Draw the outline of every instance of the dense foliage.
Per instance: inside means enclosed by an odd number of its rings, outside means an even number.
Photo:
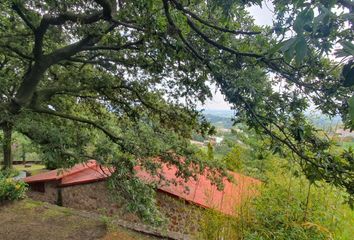
[[[214,211],[210,211],[205,214],[202,220],[202,227],[200,235],[200,239],[245,239],[249,240],[254,239],[290,239],[295,240],[306,239],[310,240],[317,239],[350,239],[353,233],[353,212],[348,205],[342,205],[346,195],[341,191],[323,183],[316,185],[312,184],[301,176],[294,177],[293,172],[296,168],[289,169],[287,164],[279,164],[279,159],[273,158],[268,159],[268,165],[272,165],[272,171],[267,170],[264,176],[267,179],[259,190],[259,196],[244,202],[242,206],[235,206],[237,216],[226,216]]]
[[[0,10],[0,124],[3,133],[2,143],[5,167],[11,167],[11,143],[13,131],[18,131],[38,144],[46,162],[58,162],[60,166],[68,167],[79,161],[94,158],[105,164],[124,170],[116,179],[129,179],[127,187],[141,187],[134,179],[133,165],[140,165],[154,174],[160,165],[153,158],[159,156],[161,160],[178,166],[181,177],[189,178],[204,170],[207,164],[215,170],[209,177],[217,183],[223,169],[218,162],[201,159],[196,150],[189,146],[189,139],[194,132],[211,134],[212,130],[195,108],[198,102],[204,102],[210,95],[209,82],[217,85],[236,111],[235,121],[242,121],[256,132],[270,136],[269,145],[276,151],[291,151],[312,182],[323,179],[354,194],[353,159],[349,154],[333,154],[328,151],[331,144],[324,136],[319,136],[316,129],[306,121],[303,113],[311,103],[326,114],[341,114],[348,127],[352,127],[354,115],[352,69],[352,3],[344,0],[332,1],[273,1],[277,16],[274,28],[256,26],[244,7],[259,4],[259,0],[246,1],[240,0],[219,1],[137,0],[132,1],[98,0],[83,1],[19,0],[1,1]],[[338,41],[341,45],[338,55],[344,58],[342,63],[333,62],[326,56]],[[135,197],[136,191],[125,191],[138,207],[152,195]],[[136,211],[144,215],[139,207]],[[345,9],[338,12],[336,8]]]
[[[261,194],[253,201],[249,202],[238,208],[240,215],[235,217],[227,217],[216,212],[208,212],[204,217],[202,221],[201,239],[295,239],[350,239],[353,233],[353,228],[351,227],[353,223],[353,211],[346,205],[342,205],[343,197],[343,193],[327,185],[313,186],[312,184],[309,192],[309,182],[302,179],[292,177],[287,174],[278,174],[277,176],[273,175],[260,191]]]
[[[257,134],[241,125],[239,125],[227,133],[221,133],[224,137],[224,141],[215,147],[215,156],[225,162],[228,169],[236,171],[262,180],[262,185],[257,189],[258,195],[253,198],[245,199],[241,205],[234,206],[236,214],[232,216],[227,216],[214,210],[208,211],[203,216],[199,239],[323,239],[350,239],[353,233],[353,219],[354,213],[347,203],[348,195],[342,189],[334,187],[322,181],[313,182],[305,177],[301,162],[294,161],[294,155],[290,152],[275,152],[268,148],[269,137]],[[343,148],[339,145],[331,148],[331,152],[342,152]],[[343,152],[351,156],[353,151],[350,147]]]
[[[0,172],[0,204],[7,201],[11,201],[21,199],[25,197],[25,191],[27,190],[27,186],[24,182],[20,181],[16,181],[11,178],[11,176],[9,176],[9,172]]]

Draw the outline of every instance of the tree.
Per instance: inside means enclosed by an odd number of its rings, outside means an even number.
[[[330,21],[337,21],[341,24],[328,26],[329,35],[319,37],[313,26],[322,26],[327,21],[319,21],[309,11],[322,6],[319,0],[309,4],[303,1],[274,1],[278,15],[277,22],[279,26],[272,29],[255,26],[243,5],[258,5],[260,1],[220,0],[204,1],[150,0],[122,1],[106,0],[84,1],[28,1],[14,0],[1,3],[1,36],[0,41],[1,79],[0,125],[4,133],[4,157],[6,166],[10,167],[9,145],[12,130],[19,131],[40,145],[46,157],[54,159],[64,166],[69,166],[90,156],[123,170],[115,179],[134,179],[133,166],[138,164],[156,174],[160,164],[152,159],[159,155],[165,162],[179,166],[181,176],[188,178],[205,169],[206,164],[198,158],[187,142],[193,131],[207,133],[210,129],[196,109],[196,104],[211,96],[208,82],[214,81],[237,111],[236,120],[245,122],[258,132],[268,134],[273,140],[272,145],[286,147],[296,154],[313,180],[322,179],[346,188],[353,194],[353,163],[341,158],[332,157],[326,150],[331,144],[316,135],[316,130],[306,122],[303,113],[311,101],[328,115],[339,113],[346,117],[351,114],[347,104],[354,86],[344,86],[340,75],[341,67],[322,56],[322,39],[333,45],[336,35],[346,43],[352,38],[351,34],[345,34],[351,21],[335,14],[331,9],[336,6],[352,9],[352,3],[345,1],[333,1],[332,6],[323,6],[329,11]],[[284,28],[278,28],[285,23],[292,26],[297,35],[296,40],[280,38],[288,34]],[[217,167],[210,178],[214,179],[223,168]],[[283,86],[279,92],[274,89],[275,84]],[[349,125],[353,120],[346,118]],[[187,156],[182,162],[180,156]],[[212,160],[209,165],[216,166]]]

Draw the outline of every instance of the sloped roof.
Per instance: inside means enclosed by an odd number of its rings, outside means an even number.
[[[177,169],[175,166],[167,166],[165,163],[162,167],[161,172],[167,180],[174,180],[182,184],[167,184],[159,183],[158,190],[169,194],[205,208],[210,208],[218,210],[223,213],[233,215],[235,207],[245,200],[255,195],[257,191],[253,188],[261,183],[259,180],[239,174],[234,172],[230,172],[235,181],[231,182],[224,180],[224,191],[219,191],[215,185],[212,185],[205,175],[198,175],[197,180],[191,179],[186,182],[183,179],[176,177]],[[74,165],[74,167],[66,171],[59,171],[55,170],[48,172],[25,178],[24,181],[29,183],[53,181],[57,180],[60,187],[68,186],[87,183],[104,180],[111,175],[111,171],[107,167],[102,167],[94,160],[89,160],[87,163]],[[157,178],[138,167],[135,169],[139,178],[148,182],[157,180]]]
[[[95,160],[88,160],[87,162],[78,164],[69,169],[58,170],[54,170],[36,175],[25,178],[24,181],[28,183],[40,182],[44,182],[57,180],[61,180],[66,177],[68,177],[89,168],[94,168],[97,164]]]

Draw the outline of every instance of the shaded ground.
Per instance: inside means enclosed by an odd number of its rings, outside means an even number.
[[[136,233],[119,227],[107,227],[107,220],[89,216],[89,213],[83,213],[79,211],[45,203],[28,200],[20,201],[0,206],[0,238],[3,240],[75,240],[94,240],[98,239],[105,240],[112,240],[116,239],[123,240],[136,240],[140,239],[151,240],[155,238]]]

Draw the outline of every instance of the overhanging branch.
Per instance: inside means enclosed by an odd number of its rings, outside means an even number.
[[[206,63],[205,62],[205,59],[201,55],[192,45],[192,44],[187,41],[183,35],[180,29],[176,26],[171,17],[169,10],[169,5],[168,0],[163,0],[164,9],[165,15],[167,19],[169,24],[176,30],[179,37],[186,46],[189,51],[202,62]]]
[[[22,51],[21,50],[9,45],[0,45],[0,48],[4,48],[9,50],[13,52],[20,57],[24,59],[30,60],[34,60],[33,59],[32,57],[27,55]]]
[[[83,51],[100,50],[108,50],[119,51],[125,49],[136,49],[133,47],[139,45],[143,43],[143,39],[140,39],[140,40],[133,42],[129,42],[120,46],[89,46],[82,48]]]
[[[182,4],[175,0],[171,0],[178,10],[182,10],[181,11],[195,19],[201,23],[211,28],[215,29],[219,31],[230,33],[237,35],[256,35],[262,33],[259,31],[251,31],[233,30],[217,26],[212,24],[205,20],[201,18],[196,14],[184,8]]]
[[[190,18],[187,17],[187,22],[190,27],[206,42],[219,49],[221,49],[236,55],[243,56],[258,58],[263,58],[264,56],[259,54],[253,53],[243,52],[239,52],[231,48],[230,48],[218,43],[210,38],[199,29]]]
[[[33,32],[35,31],[35,27],[34,26],[27,17],[22,11],[18,5],[13,2],[12,4],[12,8],[20,17]]]
[[[38,113],[51,115],[70,120],[90,125],[100,130],[114,142],[118,144],[123,142],[123,139],[117,136],[109,130],[97,123],[91,120],[84,118],[63,113],[58,112],[53,110],[36,107],[34,107],[30,109],[33,110],[31,111]]]
[[[111,20],[112,18],[112,13],[114,13],[116,12],[116,8],[117,4],[115,0],[95,0],[95,2],[99,4],[103,9],[103,16],[105,20]]]

